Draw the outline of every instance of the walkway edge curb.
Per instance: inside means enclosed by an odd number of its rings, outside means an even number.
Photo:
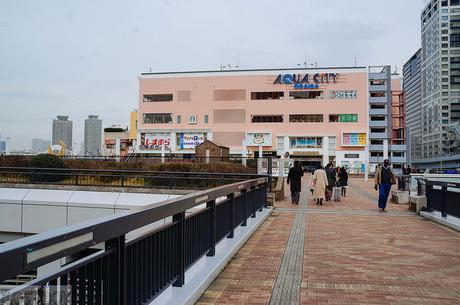
[[[456,223],[452,222],[447,219],[444,219],[429,212],[421,211],[420,213],[420,217],[421,216],[432,221],[440,224],[450,228],[459,232],[460,232],[460,225],[459,225]]]
[[[213,257],[203,257],[192,266],[185,274],[185,285],[182,287],[170,287],[167,289],[148,305],[170,304],[175,305],[181,304],[186,305],[192,305],[196,303],[201,296],[217,277],[233,257],[254,233],[265,220],[269,217],[273,210],[272,207],[264,208],[262,212],[258,212],[256,218],[248,218],[246,227],[239,226],[235,231],[234,238],[222,240],[216,247],[216,255]]]

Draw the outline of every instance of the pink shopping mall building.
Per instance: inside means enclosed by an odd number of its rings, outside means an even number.
[[[139,108],[137,145],[136,154],[160,154],[162,150],[181,155],[192,155],[196,145],[207,139],[230,148],[231,155],[258,156],[261,149],[264,155],[283,156],[288,152],[292,157],[309,162],[326,163],[332,160],[335,164],[361,168],[369,157],[369,71],[364,67],[340,67],[336,68],[294,69],[277,69],[144,73],[139,76]]]

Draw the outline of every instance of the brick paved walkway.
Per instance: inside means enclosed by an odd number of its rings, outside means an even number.
[[[423,219],[407,211],[408,206],[389,204],[387,213],[379,213],[376,202],[377,192],[373,190],[372,183],[352,178],[347,196],[339,203],[328,203],[323,206],[316,206],[309,195],[306,221],[303,266],[303,276],[301,284],[301,304],[460,304],[460,233]],[[278,209],[273,212],[271,217],[260,227],[203,295],[197,304],[268,304],[277,278],[294,219],[298,213],[305,213],[305,207],[291,205],[288,199],[277,205]]]

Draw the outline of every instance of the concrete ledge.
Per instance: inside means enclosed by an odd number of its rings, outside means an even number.
[[[257,212],[257,218],[248,218],[246,227],[239,227],[235,229],[234,238],[230,239],[226,238],[216,245],[216,255],[213,257],[204,256],[191,267],[185,274],[185,285],[182,287],[173,287],[171,286],[150,303],[150,305],[168,304],[172,305],[187,304],[191,305],[195,303],[232,258],[237,252],[241,248],[257,229],[268,217],[272,213],[272,208],[264,208],[262,212]]]
[[[419,215],[422,208],[423,207],[427,208],[427,200],[425,196],[421,196],[415,195],[414,196],[410,195],[409,198],[409,203],[410,209],[414,211]]]
[[[397,204],[408,204],[409,202],[409,191],[405,191],[395,190],[391,192],[392,196],[392,201]]]
[[[7,183],[1,183],[0,188],[9,188],[32,189],[43,189],[60,190],[83,191],[111,192],[122,193],[133,193],[160,194],[183,195],[199,191],[200,190],[186,189],[180,189],[158,188],[151,188],[123,187],[101,186],[83,186],[51,184],[29,184]]]
[[[421,211],[419,216],[421,216],[432,221],[439,223],[450,228],[460,232],[460,219],[449,215],[445,218],[441,217],[441,213],[436,211],[432,212]]]

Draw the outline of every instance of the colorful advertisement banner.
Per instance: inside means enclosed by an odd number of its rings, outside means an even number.
[[[165,150],[169,150],[170,149],[171,139],[170,133],[145,133],[141,134],[141,142],[139,148],[142,150],[162,150],[163,145],[165,146]]]
[[[197,146],[205,141],[205,134],[203,133],[181,133],[180,136],[180,149],[193,149]]]
[[[246,134],[246,145],[249,146],[272,146],[272,134],[270,133],[253,133],[251,132]]]
[[[366,144],[366,133],[343,133],[342,140],[342,146],[365,146]]]

